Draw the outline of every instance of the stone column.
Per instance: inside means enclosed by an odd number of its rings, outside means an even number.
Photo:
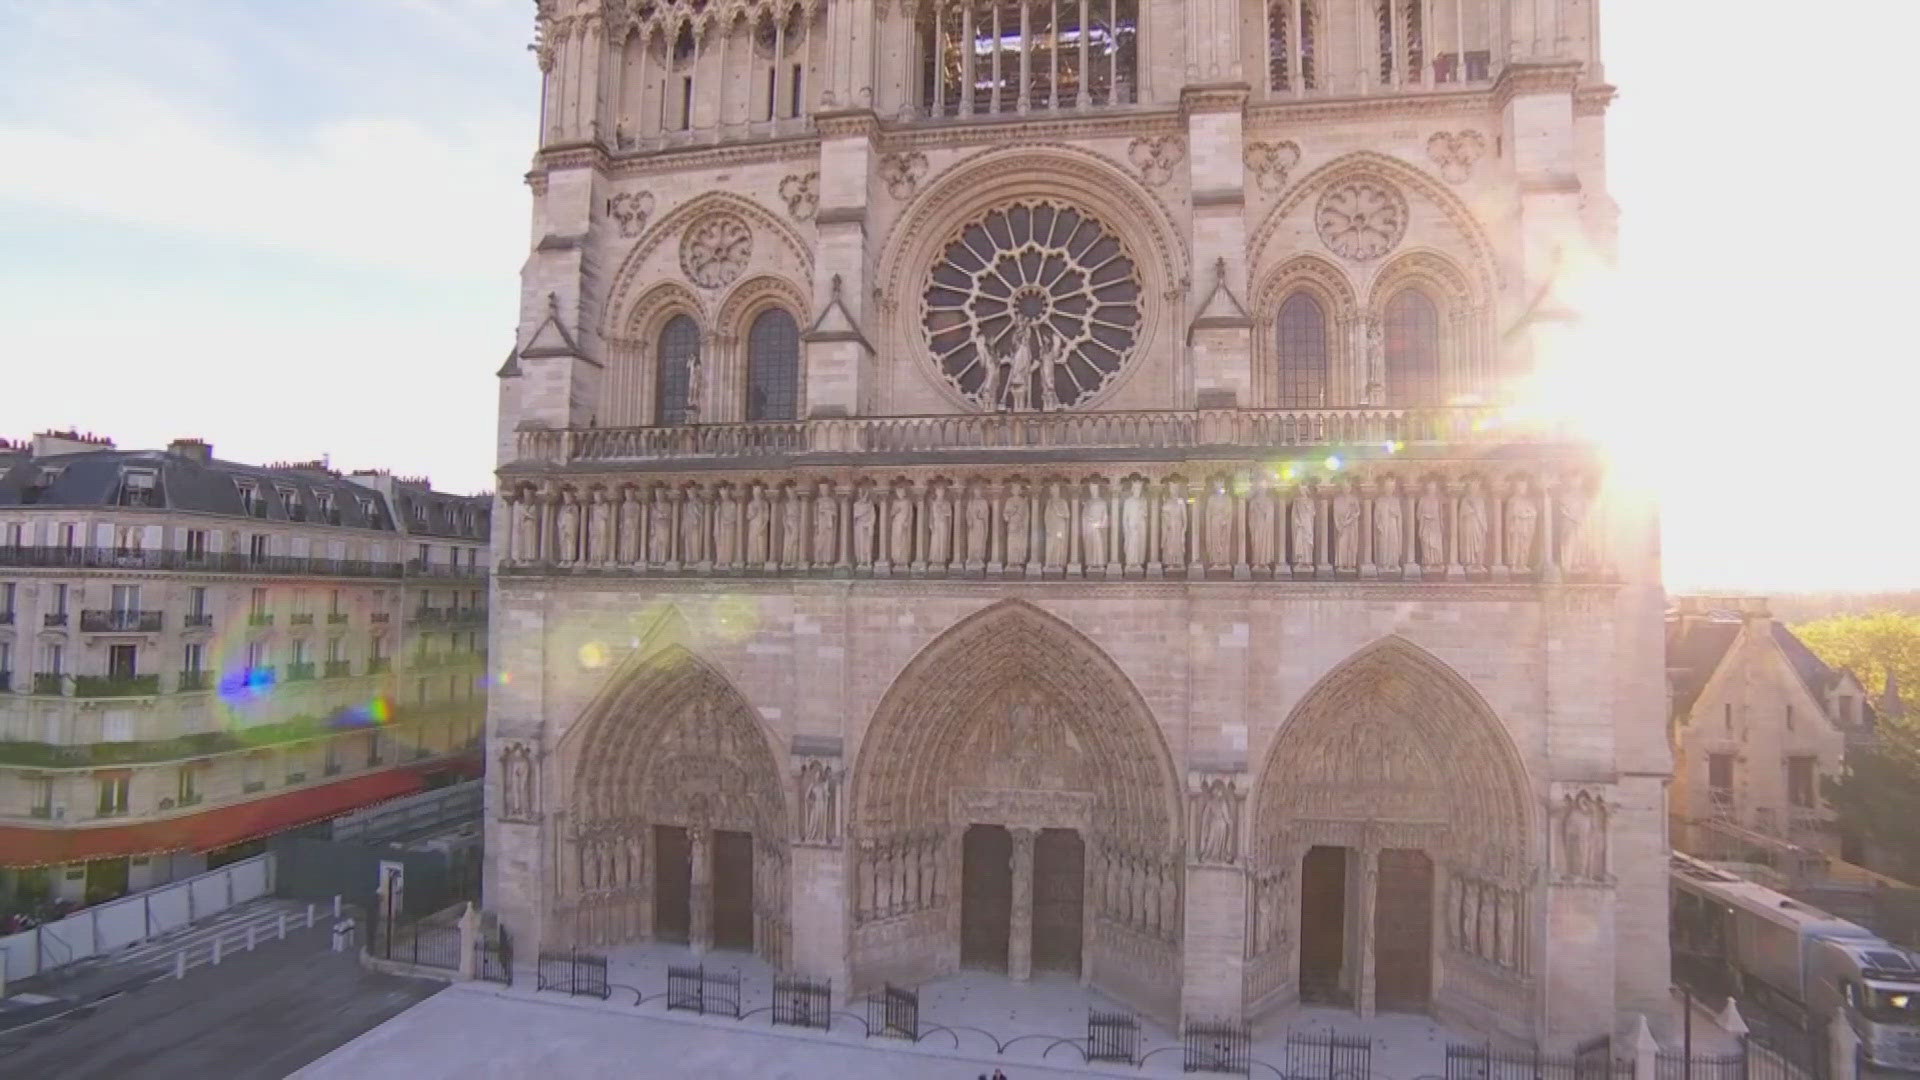
[[[1012,883],[1012,903],[1008,947],[1008,976],[1015,981],[1026,981],[1031,975],[1033,908],[1033,861],[1036,830],[1022,827],[1011,829],[1012,841],[1011,875]]]
[[[691,949],[695,955],[704,954],[711,946],[711,865],[709,848],[710,838],[705,827],[696,826],[689,829],[690,844],[689,939]]]
[[[1359,1015],[1364,1019],[1374,1016],[1376,970],[1375,913],[1377,905],[1377,892],[1379,848],[1368,847],[1360,850],[1359,887],[1357,919],[1358,960],[1355,998]]]
[[[1361,578],[1378,578],[1375,545],[1375,497],[1380,489],[1373,482],[1363,482],[1354,486],[1359,498],[1362,512],[1360,522],[1361,533],[1358,546],[1359,574]]]
[[[1448,517],[1445,548],[1447,557],[1445,577],[1452,580],[1464,579],[1465,571],[1460,558],[1459,542],[1461,501],[1467,490],[1466,483],[1459,481],[1444,483],[1444,490],[1447,496],[1446,508]]]
[[[1540,549],[1539,570],[1542,581],[1558,581],[1562,579],[1561,560],[1556,541],[1555,520],[1557,516],[1554,495],[1557,480],[1552,477],[1543,477],[1540,482]]]

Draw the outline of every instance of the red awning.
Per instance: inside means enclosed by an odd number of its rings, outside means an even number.
[[[0,866],[21,867],[84,862],[97,859],[156,854],[178,851],[205,852],[260,838],[423,789],[426,782],[418,770],[399,768],[167,820],[123,825],[58,828],[0,826]]]

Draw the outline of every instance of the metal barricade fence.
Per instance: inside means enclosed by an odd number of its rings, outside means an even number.
[[[1243,1020],[1212,1019],[1202,1020],[1188,1017],[1182,1025],[1183,1067],[1185,1072],[1209,1072],[1248,1075],[1251,1068],[1251,1034],[1249,1025]]]
[[[1087,1049],[1085,1057],[1086,1062],[1114,1062],[1135,1063],[1139,1055],[1140,1029],[1138,1018],[1130,1013],[1089,1011],[1087,1025]]]
[[[917,1041],[919,1037],[919,997],[916,991],[904,989],[888,983],[878,992],[869,995],[867,1002],[867,1027],[869,1036],[888,1036]]]
[[[776,1025],[818,1028],[822,1030],[831,1030],[831,981],[787,975],[774,977],[773,985],[772,1022]]]
[[[543,951],[539,954],[536,967],[536,989],[554,989],[578,996],[594,996],[604,1000],[610,996],[611,988],[608,980],[606,956],[572,950],[564,953]]]
[[[1288,1077],[1318,1080],[1365,1080],[1370,1075],[1372,1042],[1367,1035],[1345,1035],[1328,1028],[1325,1032],[1289,1032],[1286,1045]]]

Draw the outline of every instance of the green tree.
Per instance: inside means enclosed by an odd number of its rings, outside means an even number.
[[[1840,777],[1823,779],[1823,795],[1836,812],[1841,827],[1866,843],[1865,862],[1874,869],[1910,882],[1920,880],[1920,819],[1920,739],[1907,729],[1883,731],[1876,747],[1848,751],[1845,771]]]
[[[1826,664],[1851,669],[1876,701],[1883,692],[1888,673],[1896,675],[1909,727],[1920,725],[1916,707],[1920,705],[1920,615],[1880,612],[1871,614],[1834,616],[1803,624],[1793,630]]]

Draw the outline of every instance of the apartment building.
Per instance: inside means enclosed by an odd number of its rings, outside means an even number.
[[[254,466],[219,460],[208,443],[183,438],[158,451],[122,451],[110,439],[53,431],[21,443],[0,443],[0,894],[92,900],[174,879],[247,852],[266,836],[478,771],[486,686],[488,497],[436,493],[427,481],[376,473],[341,474],[318,462]]]

